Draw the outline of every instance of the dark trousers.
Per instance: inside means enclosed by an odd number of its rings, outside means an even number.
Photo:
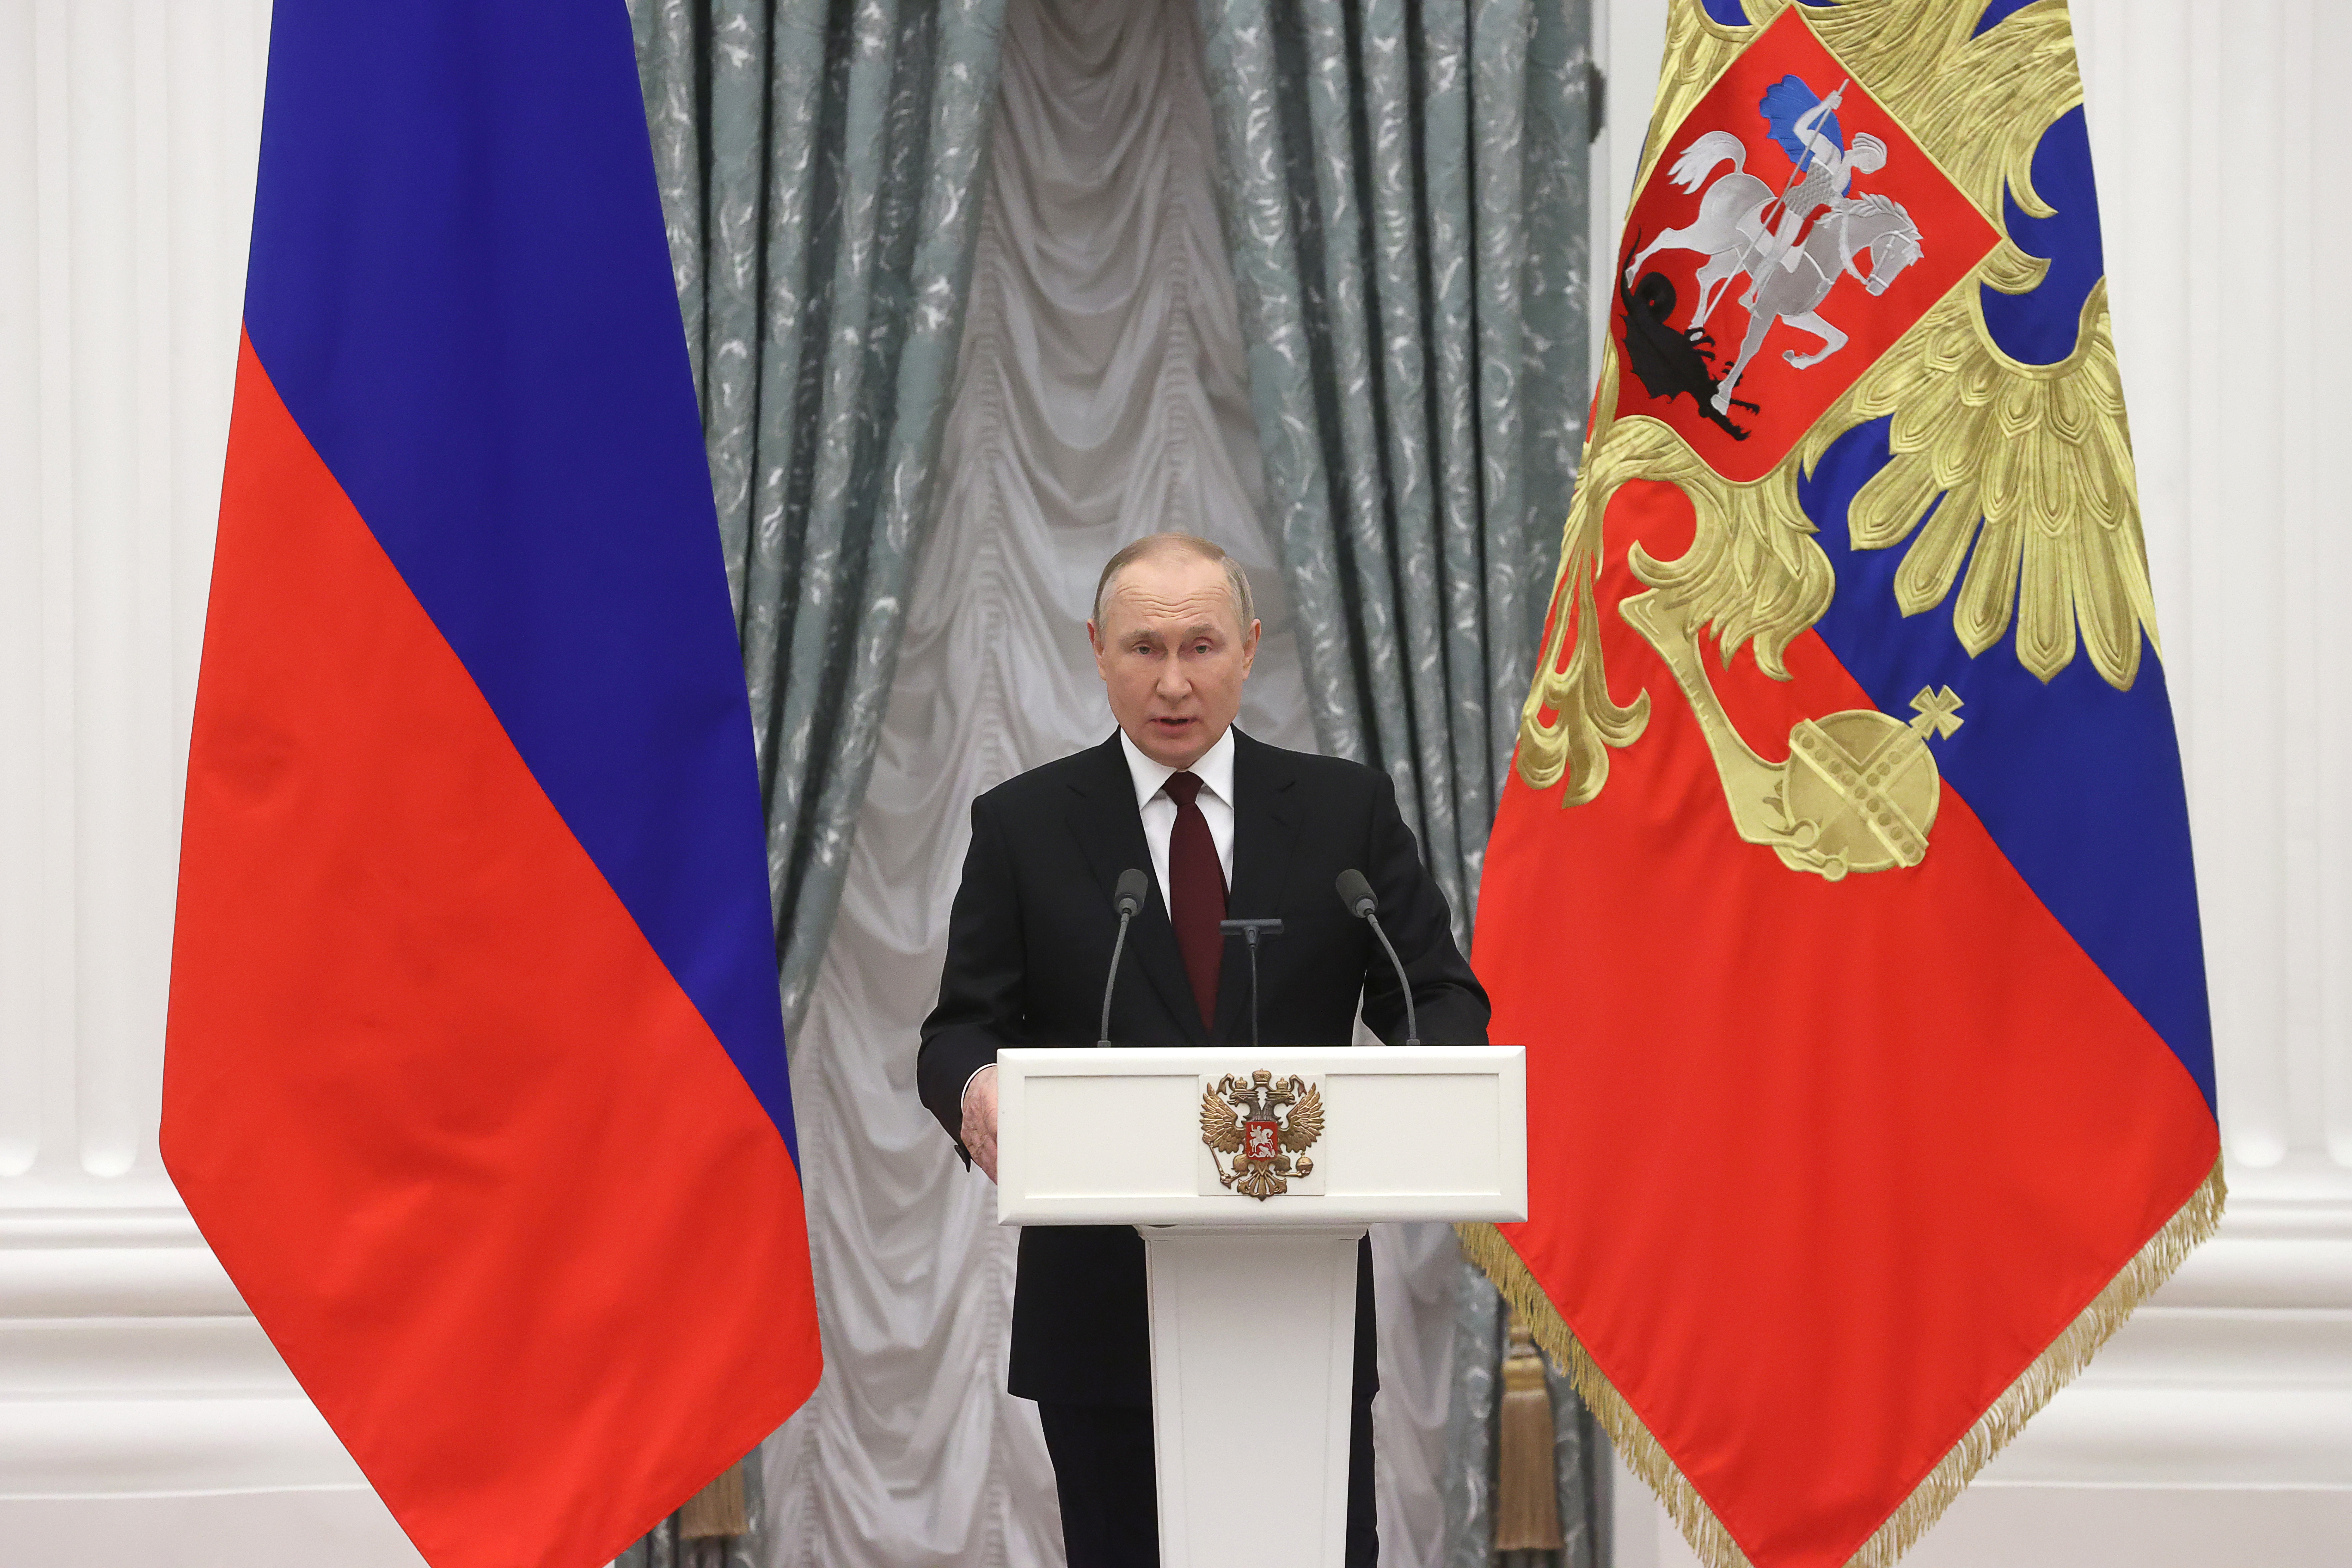
[[[1151,1415],[1149,1409],[1040,1402],[1038,1409],[1056,1479],[1069,1568],[1157,1568],[1160,1562]],[[1379,1555],[1373,1477],[1373,1436],[1369,1401],[1352,1405],[1345,1558],[1347,1568],[1376,1568]]]

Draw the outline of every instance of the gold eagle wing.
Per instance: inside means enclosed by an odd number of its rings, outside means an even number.
[[[1891,415],[1892,460],[1854,498],[1848,522],[1854,547],[1877,550],[1910,541],[1894,578],[1898,606],[1907,617],[1952,600],[1953,631],[1972,658],[1996,646],[2015,623],[2017,658],[2046,683],[2083,651],[2110,686],[2128,690],[2137,677],[2143,633],[2160,655],[2121,384],[2112,342],[2104,279],[2084,300],[2075,349],[2061,363],[2035,366],[2009,358],[1986,332],[1972,288],[1947,300],[1914,329],[1916,344],[1904,343],[1864,374],[1838,426]]]
[[[1201,1123],[1203,1142],[1217,1152],[1230,1154],[1239,1152],[1243,1145],[1243,1136],[1235,1112],[1212,1089],[1204,1089],[1202,1102]]]
[[[1308,1087],[1285,1117],[1280,1141],[1282,1148],[1288,1152],[1300,1152],[1311,1146],[1319,1137],[1324,1126],[1324,1112],[1318,1088]]]
[[[1900,610],[1913,616],[1951,600],[1954,633],[1972,658],[1996,646],[2014,624],[2020,664],[2046,683],[2083,651],[2111,686],[2128,690],[2137,673],[2142,634],[2160,652],[2105,279],[2084,298],[2073,352],[2054,364],[2029,364],[2005,354],[1985,328],[1979,283],[2015,295],[2041,285],[2048,264],[2020,250],[2005,233],[1991,255],[1859,379],[1804,444],[1807,471],[1840,433],[1887,415],[1892,460],[1854,499],[1848,521],[1853,545],[1871,550],[1908,542],[1894,583]],[[1876,0],[1807,16],[1985,215],[2001,215],[2008,201],[2035,218],[2055,212],[2033,187],[2032,163],[2046,129],[2082,100],[2070,22],[2064,5],[2033,5],[1980,34],[1981,0]],[[1781,9],[1773,0],[1749,0],[1750,14]]]

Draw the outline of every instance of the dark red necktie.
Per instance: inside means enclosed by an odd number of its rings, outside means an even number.
[[[1226,885],[1214,841],[1197,801],[1202,781],[1187,771],[1169,776],[1163,788],[1178,807],[1168,854],[1171,918],[1204,1025],[1213,1026],[1224,939],[1219,928],[1227,910]]]

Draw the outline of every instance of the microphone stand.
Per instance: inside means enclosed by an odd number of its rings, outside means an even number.
[[[1112,956],[1107,975],[1101,1011],[1100,1029],[1097,1048],[1110,1048],[1109,1025],[1113,996],[1121,956],[1131,921],[1149,896],[1150,882],[1141,868],[1129,868],[1119,874],[1114,896],[1114,904],[1119,921]]]
[[[1121,910],[1109,971],[1111,980],[1114,984],[1133,912]],[[1112,995],[1112,985],[1107,983],[1101,1011],[1100,1032],[1097,1047],[1107,1049],[1111,1046],[1108,1031]]]
[[[1242,935],[1244,939],[1249,956],[1251,980],[1250,999],[1251,1040],[1253,1051],[1259,1047],[1259,1015],[1258,955],[1261,937],[1283,934],[1283,921],[1276,918],[1222,920],[1219,930],[1226,936]]]
[[[1375,933],[1398,973],[1406,1014],[1408,1047],[1417,1047],[1422,1043],[1418,1035],[1416,1011],[1411,984],[1401,962],[1376,913],[1368,912],[1364,917]]]
[[[1403,1000],[1407,1026],[1407,1047],[1420,1046],[1417,1024],[1417,1014],[1410,978],[1377,915],[1378,900],[1373,889],[1360,870],[1351,868],[1339,873],[1334,886],[1349,913],[1366,921],[1371,927],[1396,973]]]

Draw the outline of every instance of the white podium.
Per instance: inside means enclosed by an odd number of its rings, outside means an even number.
[[[1007,1049],[999,1053],[999,1221],[1007,1225],[1135,1224],[1147,1244],[1160,1526],[1163,1568],[1203,1568],[1245,1555],[1292,1568],[1339,1568],[1344,1548],[1357,1241],[1375,1220],[1524,1220],[1527,1212],[1524,1053],[1517,1047],[1225,1047],[1214,1048]]]

